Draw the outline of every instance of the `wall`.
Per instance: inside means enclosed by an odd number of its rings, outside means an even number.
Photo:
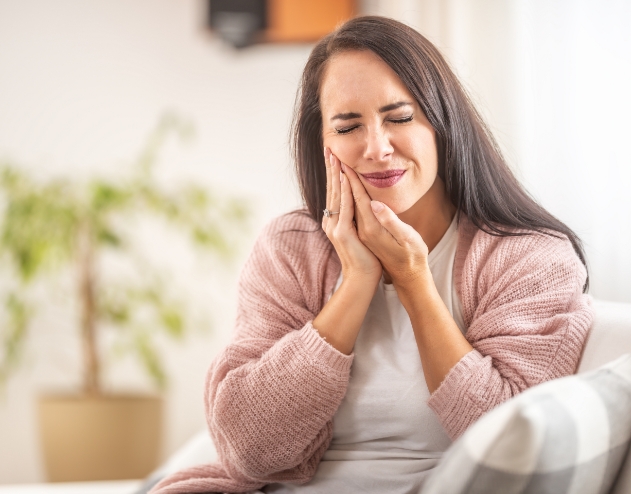
[[[144,0],[124,1],[29,0],[17,2],[0,0],[0,159],[19,163],[42,177],[67,174],[82,177],[98,174],[114,177],[126,175],[145,138],[165,111],[174,111],[195,123],[196,137],[190,144],[168,143],[159,169],[164,182],[193,179],[223,193],[245,197],[253,207],[254,217],[242,249],[231,266],[220,268],[209,263],[197,277],[191,260],[172,260],[182,251],[176,243],[161,243],[156,256],[183,279],[180,286],[213,317],[213,334],[194,334],[185,345],[171,345],[166,357],[173,379],[167,402],[168,419],[164,456],[203,426],[202,397],[203,376],[212,357],[225,342],[234,317],[236,276],[256,234],[269,219],[300,204],[291,171],[287,142],[297,82],[311,47],[307,45],[261,46],[237,53],[209,35],[201,26],[202,4],[194,0]],[[78,368],[72,304],[62,294],[52,299],[36,326],[37,337],[25,355],[25,362],[0,400],[0,483],[31,482],[44,479],[35,430],[37,393],[78,384]],[[107,372],[107,383],[110,388],[128,387],[130,381],[142,386],[143,379],[129,362],[123,362]],[[60,292],[72,289],[72,278],[60,281]]]
[[[545,207],[574,230],[583,241],[590,269],[590,292],[594,297],[631,303],[631,260],[627,254],[631,249],[631,230],[628,226],[631,204],[628,185],[631,181],[631,158],[625,143],[631,131],[631,123],[627,117],[631,109],[631,94],[626,88],[631,87],[631,4],[625,1],[597,2],[586,0],[422,0],[412,7],[410,2],[394,2],[400,7],[399,14],[431,39],[447,57],[478,105],[504,152],[509,164],[531,194]]]

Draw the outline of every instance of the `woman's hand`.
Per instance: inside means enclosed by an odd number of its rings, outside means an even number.
[[[391,278],[401,302],[409,315],[418,349],[428,390],[432,393],[438,388],[450,370],[473,348],[461,332],[437,291],[428,264],[428,248],[421,236],[414,228],[400,220],[389,207],[378,201],[372,201],[356,173],[349,167],[344,167],[345,176],[348,178],[355,201],[356,220],[360,240],[375,254],[380,261],[386,274]]]
[[[367,289],[375,288],[382,275],[382,266],[377,258],[365,244],[360,241],[357,229],[353,222],[355,213],[354,201],[349,181],[341,171],[341,161],[325,147],[325,158],[327,182],[327,210],[340,213],[322,219],[322,227],[335,249],[340,259],[342,266],[343,279],[356,281],[367,284]]]
[[[350,167],[342,165],[343,171],[348,180],[355,204],[355,215],[359,240],[379,259],[387,275],[391,280],[398,292],[405,291],[414,287],[419,277],[431,276],[427,262],[428,254],[428,248],[420,235],[414,228],[400,220],[389,207],[378,201],[372,201],[356,173]]]
[[[329,344],[344,354],[351,354],[367,311],[383,271],[381,264],[375,255],[360,241],[353,220],[355,211],[352,194],[348,178],[341,171],[341,162],[325,148],[325,156],[327,180],[327,209],[338,214],[323,218],[322,226],[341,260],[343,281],[313,321],[313,326]]]

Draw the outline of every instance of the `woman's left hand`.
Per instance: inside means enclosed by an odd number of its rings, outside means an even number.
[[[409,315],[418,349],[426,382],[431,394],[436,390],[452,368],[473,348],[463,335],[437,291],[428,264],[428,248],[421,236],[414,228],[399,219],[389,207],[378,201],[372,201],[357,174],[346,165],[343,169],[350,184],[355,203],[355,214],[359,239],[369,248],[382,264],[384,270],[391,278],[400,300]]]
[[[428,248],[421,236],[414,228],[400,220],[394,212],[386,205],[378,201],[372,201],[356,173],[349,167],[343,164],[343,170],[350,183],[355,203],[355,214],[359,239],[371,250],[380,261],[384,269],[397,290],[412,288],[420,276],[425,276],[429,271],[427,260],[428,256]]]

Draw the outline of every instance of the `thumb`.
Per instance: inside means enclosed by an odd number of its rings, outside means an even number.
[[[399,242],[407,242],[410,238],[412,227],[401,221],[393,211],[386,205],[380,201],[372,200],[370,205],[375,216],[384,229],[385,229]]]

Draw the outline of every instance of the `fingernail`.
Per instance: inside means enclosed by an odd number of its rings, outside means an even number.
[[[344,181],[344,174],[341,170],[340,172],[340,182],[343,183]]]
[[[373,201],[375,200],[371,201],[371,207],[374,213],[378,213],[382,211],[384,208],[384,204],[378,201]]]
[[[328,147],[324,147],[324,155],[327,160],[330,158],[331,151],[330,150]]]
[[[341,163],[341,166],[342,170],[346,171],[346,165],[343,163]]]

